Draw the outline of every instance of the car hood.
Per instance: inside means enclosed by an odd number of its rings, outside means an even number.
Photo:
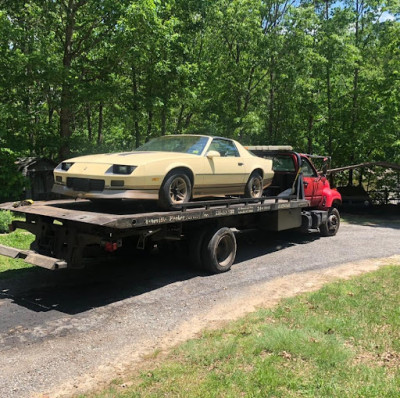
[[[128,152],[104,154],[88,155],[69,159],[64,162],[82,163],[105,164],[109,164],[130,165],[137,166],[161,160],[166,160],[189,159],[197,158],[200,156],[196,155],[183,153],[169,152],[149,152],[131,151],[133,152]]]

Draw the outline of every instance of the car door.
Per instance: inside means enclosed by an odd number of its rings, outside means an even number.
[[[204,190],[208,188],[210,194],[220,193],[221,194],[239,194],[244,192],[244,186],[247,180],[246,168],[243,160],[240,156],[239,152],[234,142],[230,140],[221,138],[214,138],[209,147],[207,153],[214,151],[218,152],[220,156],[206,157],[206,167],[207,171],[204,177]]]
[[[320,203],[322,199],[322,189],[323,187],[321,183],[321,176],[317,172],[310,162],[306,157],[302,157],[302,167],[304,186],[304,190],[306,199],[310,201],[310,205],[313,207],[317,207]]]

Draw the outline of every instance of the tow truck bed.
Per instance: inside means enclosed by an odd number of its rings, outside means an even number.
[[[254,199],[232,198],[207,201],[196,201],[183,204],[179,209],[168,211],[160,211],[150,202],[114,202],[106,205],[85,200],[61,200],[42,202],[19,206],[14,203],[0,204],[0,210],[8,210],[26,217],[24,221],[17,219],[12,222],[11,231],[20,228],[29,231],[36,236],[29,250],[21,250],[0,245],[0,254],[14,258],[20,258],[27,262],[49,269],[70,268],[82,268],[88,258],[98,259],[123,247],[130,250],[134,248],[141,249],[168,246],[171,241],[183,241],[193,264],[212,273],[224,272],[229,270],[235,259],[237,246],[234,229],[242,229],[257,228],[272,231],[299,228],[306,230],[320,228],[320,232],[326,236],[335,234],[339,226],[339,212],[332,214],[325,210],[310,208],[310,203],[305,199],[302,173],[299,172],[291,188],[282,187],[282,192],[277,196],[271,196]]]
[[[5,203],[0,205],[0,209],[9,210],[15,213],[33,216],[48,217],[62,222],[66,221],[123,230],[156,225],[207,219],[279,210],[282,209],[307,207],[309,203],[305,200],[295,199],[288,200],[274,197],[272,198],[250,199],[235,199],[194,202],[187,204],[179,210],[167,211],[157,211],[150,208],[142,208],[130,203],[104,207],[92,203],[86,200],[59,200],[44,202],[37,202],[31,205],[15,207],[13,203]]]

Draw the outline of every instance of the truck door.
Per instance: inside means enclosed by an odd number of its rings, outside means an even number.
[[[322,178],[317,172],[314,167],[311,163],[306,157],[302,157],[302,167],[304,186],[305,195],[306,199],[310,201],[310,205],[313,207],[318,207],[322,199],[322,193],[323,187]]]

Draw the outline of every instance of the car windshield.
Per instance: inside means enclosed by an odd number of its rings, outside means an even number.
[[[209,139],[208,137],[200,136],[163,136],[154,139],[139,147],[134,151],[153,151],[172,152],[185,153],[197,155],[201,155]]]

